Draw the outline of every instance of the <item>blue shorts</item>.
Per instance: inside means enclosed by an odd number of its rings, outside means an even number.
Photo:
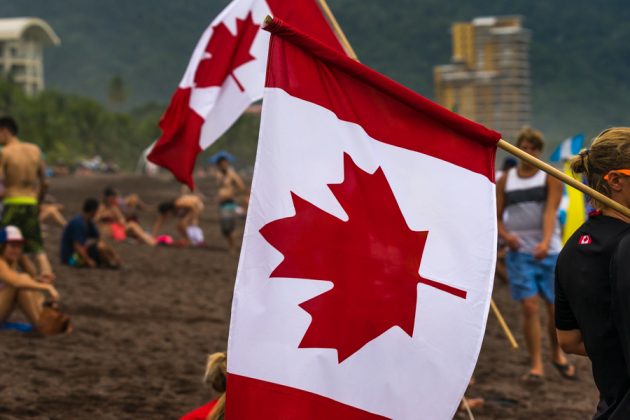
[[[519,301],[540,294],[548,303],[553,303],[555,297],[554,288],[555,266],[558,255],[553,253],[541,260],[537,260],[531,254],[509,251],[506,255],[505,260],[511,293],[513,299]]]

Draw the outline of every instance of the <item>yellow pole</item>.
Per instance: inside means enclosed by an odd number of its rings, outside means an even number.
[[[345,51],[348,56],[354,60],[359,61],[356,54],[336,19],[328,5],[326,0],[318,0],[319,5],[327,18],[332,28]]]
[[[519,347],[511,331],[493,299],[491,299],[491,308],[504,332],[508,340],[514,349],[518,349]]]
[[[506,141],[502,139],[496,144],[500,148],[543,171],[589,196],[629,218],[630,218],[630,209],[622,205],[582,183],[550,165],[532,156]]]

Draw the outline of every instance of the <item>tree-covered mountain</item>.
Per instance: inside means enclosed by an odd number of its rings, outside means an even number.
[[[433,97],[432,70],[434,65],[447,63],[450,58],[450,23],[459,20],[468,20],[477,16],[518,14],[525,17],[525,24],[532,32],[531,59],[534,124],[546,131],[552,142],[578,132],[592,135],[607,125],[630,125],[630,77],[627,72],[630,64],[630,8],[626,0],[576,0],[568,3],[564,1],[496,0],[328,0],[362,62],[429,97]],[[62,45],[46,52],[46,77],[48,85],[65,92],[87,95],[106,103],[115,76],[123,80],[128,107],[150,102],[166,104],[182,74],[199,35],[216,14],[227,4],[227,0],[106,0],[1,0],[0,16],[38,16],[48,21],[62,40]]]

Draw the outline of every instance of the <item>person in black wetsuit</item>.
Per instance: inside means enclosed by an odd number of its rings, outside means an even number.
[[[565,352],[588,356],[592,363],[594,380],[600,392],[600,400],[593,419],[630,419],[630,218],[594,200],[593,205],[597,209],[566,243],[558,259],[555,283],[556,326],[559,343]],[[630,128],[613,128],[605,131],[596,138],[589,150],[584,150],[570,163],[574,173],[584,173],[590,186],[624,206],[630,207]]]

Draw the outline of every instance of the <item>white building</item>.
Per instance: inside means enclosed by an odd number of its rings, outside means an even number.
[[[30,95],[40,92],[44,87],[43,47],[52,45],[56,46],[60,44],[60,39],[46,22],[39,18],[26,17],[22,18],[0,18],[0,75],[11,78],[14,82],[23,87],[26,93]]]

